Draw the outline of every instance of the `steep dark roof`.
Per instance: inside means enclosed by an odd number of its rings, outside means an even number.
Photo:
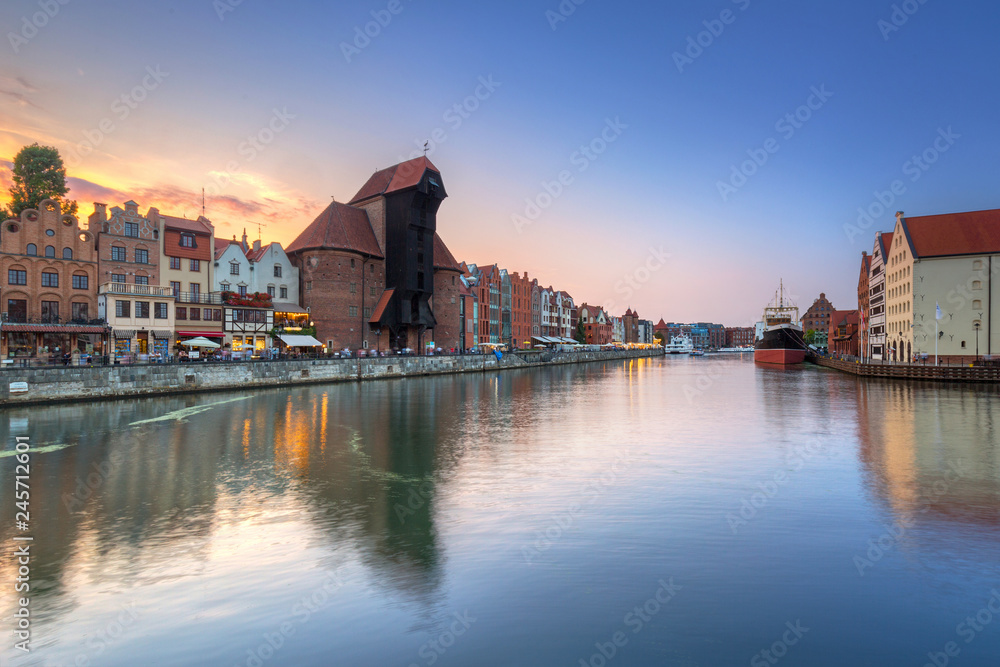
[[[286,249],[287,254],[310,248],[337,249],[353,251],[381,258],[383,257],[366,211],[362,209],[333,201]]]
[[[440,174],[439,170],[424,156],[422,156],[375,172],[351,200],[350,204],[366,200],[380,195],[418,185],[425,171],[429,169]]]

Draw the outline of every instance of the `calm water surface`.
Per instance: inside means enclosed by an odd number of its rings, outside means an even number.
[[[861,381],[822,369],[768,370],[734,355],[581,365],[564,368],[7,410],[0,415],[0,606],[3,665],[423,666],[738,665],[925,665],[934,658],[964,667],[999,663],[1000,613],[1000,402],[997,389]],[[14,565],[13,436],[31,437],[32,653],[13,651]]]

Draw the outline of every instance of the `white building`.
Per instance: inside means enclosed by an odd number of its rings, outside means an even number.
[[[886,330],[885,299],[885,280],[884,259],[890,247],[893,234],[880,232],[876,236],[870,262],[869,281],[869,311],[866,315],[866,321],[868,332],[868,343],[869,347],[867,355],[870,359],[877,360],[885,359]]]

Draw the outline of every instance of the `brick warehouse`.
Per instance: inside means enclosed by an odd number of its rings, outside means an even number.
[[[299,268],[301,304],[308,309],[317,331],[315,336],[333,349],[399,349],[407,347],[420,351],[427,342],[444,349],[460,348],[460,315],[461,269],[436,232],[436,214],[441,202],[447,196],[439,170],[424,156],[375,172],[348,204],[333,202],[287,247],[290,261]]]

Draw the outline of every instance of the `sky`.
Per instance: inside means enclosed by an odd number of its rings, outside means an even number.
[[[438,231],[457,259],[521,272],[617,314],[632,306],[643,319],[747,325],[758,319],[781,279],[803,312],[822,291],[838,309],[855,307],[861,252],[871,250],[875,232],[892,230],[896,210],[911,216],[1000,208],[996,72],[1000,5],[984,1],[949,3],[939,0],[809,2],[748,0],[645,2],[551,0],[480,3],[420,0],[325,2],[245,0],[162,0],[154,3],[96,0],[6,0],[0,7],[0,203],[5,202],[12,158],[22,146],[36,142],[57,147],[67,163],[70,189],[84,220],[97,201],[117,206],[130,199],[168,214],[198,217],[205,187],[206,213],[222,238],[241,233],[288,245],[331,200],[348,202],[372,172],[424,152],[440,170],[449,196],[438,213]]]

